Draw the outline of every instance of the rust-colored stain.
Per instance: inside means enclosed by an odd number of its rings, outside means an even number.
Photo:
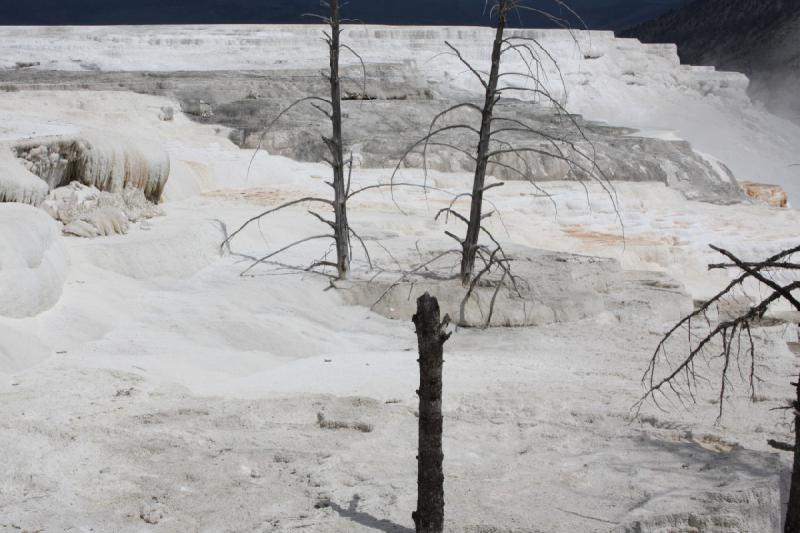
[[[788,196],[785,190],[781,187],[777,185],[743,181],[741,184],[747,196],[755,200],[765,203],[774,207],[784,208],[788,208]]]
[[[272,189],[263,189],[231,190],[224,189],[202,193],[206,197],[219,198],[234,201],[244,201],[250,203],[261,205],[271,205],[288,202],[293,200],[302,198],[308,195],[302,192]]]

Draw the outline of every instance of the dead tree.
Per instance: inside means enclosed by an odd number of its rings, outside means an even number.
[[[684,405],[695,402],[699,381],[708,382],[710,377],[702,375],[698,368],[700,362],[707,366],[714,360],[721,360],[721,372],[713,378],[718,384],[719,417],[722,416],[726,394],[731,386],[731,375],[738,370],[750,389],[751,399],[756,400],[757,356],[752,330],[764,317],[768,310],[780,301],[785,301],[800,313],[800,302],[796,293],[800,288],[800,281],[795,280],[800,264],[793,259],[794,254],[800,253],[800,246],[785,250],[762,261],[743,261],[730,252],[715,246],[710,247],[727,258],[725,262],[709,265],[709,269],[737,269],[740,273],[722,290],[692,313],[684,318],[668,331],[657,346],[643,378],[647,391],[635,406],[637,413],[647,399],[651,399],[658,405],[658,396],[666,396],[668,391]],[[793,383],[795,397],[785,408],[792,411],[795,428],[795,442],[791,444],[771,440],[767,443],[774,448],[794,453],[790,494],[784,532],[789,533],[800,533],[800,375],[797,382]],[[753,306],[731,318],[713,319],[710,315],[715,309],[719,312],[720,303],[743,287],[744,282],[756,281],[767,292]],[[680,334],[689,338],[688,355],[672,365],[667,349],[669,341]],[[665,369],[661,377],[657,377],[663,366]],[[787,279],[777,281],[780,276]]]
[[[332,137],[323,139],[332,156],[330,163],[333,169],[334,211],[333,231],[337,255],[337,269],[340,279],[347,277],[350,269],[350,240],[349,227],[347,219],[347,186],[345,182],[342,132],[341,85],[339,74],[340,37],[341,33],[339,0],[330,0],[331,13],[329,21],[331,29],[330,33],[327,37],[330,51],[330,98],[332,106],[331,118],[332,128]]]
[[[510,8],[510,0],[500,0],[497,5],[498,17],[496,32],[491,58],[491,69],[488,80],[484,82],[485,88],[485,99],[481,115],[481,122],[478,141],[475,172],[471,197],[471,207],[466,236],[462,243],[461,277],[462,283],[466,286],[470,283],[475,266],[475,261],[480,233],[483,210],[483,196],[485,187],[486,173],[488,166],[494,108],[499,99],[498,86],[500,71],[500,64],[503,51],[504,33]]]
[[[417,312],[413,318],[418,339],[420,372],[419,405],[418,482],[418,496],[417,509],[412,515],[417,533],[439,533],[443,532],[444,516],[444,484],[442,438],[443,427],[442,404],[443,346],[450,336],[446,331],[450,320],[448,315],[441,322],[438,300],[426,293],[417,300]]]
[[[445,43],[451,52],[480,83],[484,90],[483,106],[470,102],[459,103],[436,115],[430,124],[428,133],[411,146],[402,156],[392,175],[392,181],[408,156],[416,149],[422,146],[423,166],[427,177],[427,153],[430,146],[439,146],[459,152],[471,158],[475,164],[472,191],[459,196],[470,198],[470,211],[468,217],[456,212],[453,204],[439,212],[436,218],[452,216],[466,225],[466,235],[462,238],[450,232],[445,233],[459,243],[461,255],[460,278],[465,288],[474,289],[476,261],[480,257],[487,274],[497,270],[504,279],[515,279],[510,274],[510,260],[498,242],[484,226],[483,221],[494,213],[484,213],[484,196],[487,191],[502,184],[486,185],[487,172],[491,165],[505,169],[532,183],[536,189],[548,196],[535,182],[533,174],[523,156],[527,154],[535,154],[565,162],[569,167],[571,175],[581,181],[592,180],[600,184],[608,194],[618,215],[616,199],[610,182],[596,163],[593,146],[574,117],[570,115],[545,84],[545,68],[548,64],[557,70],[565,92],[566,87],[557,62],[544,46],[534,38],[506,32],[509,16],[527,11],[543,15],[563,27],[567,27],[567,21],[526,4],[525,0],[494,0],[491,15],[496,18],[495,35],[492,48],[490,72],[481,72],[466,60],[458,49],[449,42]],[[589,153],[564,136],[554,136],[515,116],[502,116],[496,112],[496,107],[506,93],[528,93],[550,105],[564,121],[565,125],[578,133],[582,141],[590,145]],[[438,140],[441,134],[454,131],[468,132],[476,136],[475,152]],[[480,119],[479,125],[464,123],[441,125],[452,112],[465,110],[475,113]],[[506,135],[521,133],[544,142],[548,149],[531,146],[516,146]],[[501,72],[503,59],[508,53],[521,58],[526,67],[524,71]],[[511,165],[502,161],[503,156],[513,156],[519,165]],[[480,240],[482,234],[490,239],[493,246],[481,245]],[[560,0],[555,3],[568,10]]]
[[[328,17],[314,16],[330,26],[330,32],[323,32],[329,49],[330,65],[326,77],[330,87],[330,98],[312,96],[296,100],[279,114],[268,126],[262,136],[262,140],[271,127],[292,109],[302,104],[308,104],[330,119],[332,132],[330,137],[323,136],[323,141],[328,150],[330,157],[325,159],[332,169],[332,181],[326,183],[333,189],[333,199],[317,197],[306,197],[288,202],[263,212],[247,221],[227,238],[221,246],[229,246],[231,240],[247,227],[269,215],[289,207],[301,204],[318,204],[332,210],[333,220],[326,218],[321,214],[311,210],[307,212],[328,228],[331,232],[302,239],[258,259],[245,272],[263,263],[292,248],[313,240],[333,240],[336,253],[336,262],[328,261],[326,253],[321,260],[317,260],[304,270],[312,271],[320,267],[331,267],[336,269],[338,279],[346,279],[350,273],[352,252],[351,236],[355,237],[363,246],[364,242],[349,225],[347,213],[347,200],[355,194],[350,194],[350,180],[352,172],[352,157],[345,163],[342,129],[341,91],[341,80],[339,72],[340,54],[343,49],[355,55],[364,67],[362,58],[348,45],[341,43],[342,23],[339,0],[321,1],[321,5],[330,8]],[[366,87],[366,70],[364,70],[364,84]],[[364,250],[370,263],[369,255],[364,245]],[[347,165],[347,176],[345,171]]]

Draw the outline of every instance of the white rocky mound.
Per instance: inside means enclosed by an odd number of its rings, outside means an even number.
[[[51,190],[76,181],[103,191],[118,193],[129,187],[141,190],[150,201],[159,202],[168,178],[170,166],[169,156],[159,145],[142,139],[129,138],[108,132],[92,132],[76,137],[59,137],[52,139],[41,139],[19,142],[13,147],[14,153],[26,169],[46,182]]]
[[[59,224],[52,219],[43,211],[26,205],[11,203],[1,203],[0,208],[0,316],[18,318],[33,316],[52,307],[59,299],[65,282],[68,264],[67,253],[62,242]]]
[[[40,179],[18,163],[10,149],[0,143],[0,202],[18,202],[33,205],[37,205],[43,201],[49,190],[47,183]]]
[[[161,210],[146,199],[142,190],[130,185],[119,191],[113,193],[101,191],[94,187],[89,187],[73,181],[70,185],[53,190],[42,204],[42,208],[55,219],[64,224],[63,233],[67,235],[89,238],[127,233],[131,225],[163,214]]]

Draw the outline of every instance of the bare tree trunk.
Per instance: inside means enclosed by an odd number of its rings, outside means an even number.
[[[320,2],[330,8],[329,17],[319,16],[331,29],[323,32],[329,51],[330,68],[327,79],[330,84],[330,99],[317,96],[300,97],[280,112],[267,126],[262,137],[283,117],[299,104],[308,104],[326,116],[331,121],[331,134],[321,136],[330,156],[323,158],[332,168],[332,181],[325,181],[334,190],[333,199],[311,196],[286,202],[248,220],[222,242],[222,248],[230,245],[231,241],[247,227],[266,216],[295,205],[310,202],[334,210],[333,220],[309,209],[309,214],[330,228],[332,232],[301,239],[256,260],[244,273],[280,254],[312,240],[333,239],[336,252],[336,261],[328,259],[329,251],[319,260],[315,261],[305,270],[314,272],[317,267],[332,267],[337,269],[338,279],[346,279],[350,273],[352,250],[350,235],[354,236],[361,243],[371,269],[372,265],[367,248],[363,241],[349,226],[347,211],[347,201],[352,195],[372,187],[362,188],[354,194],[350,193],[350,181],[352,169],[352,156],[348,167],[349,173],[345,177],[345,168],[341,101],[340,56],[343,48],[358,58],[364,71],[364,85],[366,94],[366,68],[363,60],[351,47],[341,43],[341,0],[325,0]],[[324,108],[321,104],[330,105],[330,110]],[[328,276],[328,272],[316,272]]]
[[[796,399],[793,403],[795,417],[794,415],[795,435],[793,467],[791,478],[790,495],[787,510],[784,533],[800,533],[800,427],[800,375],[796,384],[794,384],[796,389]]]
[[[509,8],[508,0],[498,0],[498,22],[493,46],[491,71],[486,86],[485,102],[482,112],[482,118],[471,202],[471,208],[467,233],[462,245],[461,279],[464,286],[469,286],[474,270],[482,219],[482,205],[489,154],[494,107],[500,97],[497,93],[504,34]]]
[[[339,72],[340,40],[340,11],[339,0],[330,0],[331,15],[330,20],[331,31],[330,40],[330,78],[332,111],[331,115],[332,129],[332,136],[330,140],[326,140],[332,156],[334,200],[334,208],[335,218],[333,227],[337,254],[337,267],[339,279],[347,279],[350,268],[350,244],[349,227],[347,217],[347,186],[345,182],[342,134],[341,92]]]
[[[417,510],[412,514],[417,533],[439,533],[443,532],[444,514],[444,486],[442,436],[443,425],[442,408],[442,383],[443,347],[450,335],[445,331],[450,320],[447,315],[441,323],[438,300],[426,293],[417,300],[417,312],[413,319],[418,339],[420,374],[420,387],[417,392],[420,401],[419,408],[418,481],[418,497]]]

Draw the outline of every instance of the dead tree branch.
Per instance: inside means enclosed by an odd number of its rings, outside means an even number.
[[[800,288],[800,281],[791,281],[781,284],[763,275],[763,271],[770,269],[780,269],[779,265],[793,262],[785,260],[800,251],[800,246],[785,250],[763,261],[757,262],[741,260],[729,251],[712,245],[712,249],[728,258],[742,273],[736,277],[723,289],[693,312],[681,320],[663,336],[651,358],[643,378],[646,388],[646,393],[635,406],[637,413],[645,400],[651,399],[658,405],[656,394],[663,394],[667,388],[682,402],[685,395],[693,401],[699,375],[694,364],[701,358],[718,358],[723,360],[718,392],[719,406],[719,416],[722,416],[725,395],[729,380],[729,373],[734,363],[739,367],[742,352],[749,358],[749,371],[746,377],[751,389],[751,396],[755,396],[756,373],[756,355],[751,330],[776,302],[783,300],[800,312],[800,303],[792,293]],[[714,324],[708,314],[726,298],[731,297],[749,278],[770,289],[769,293],[743,312],[733,317]],[[668,342],[681,331],[686,331],[689,339],[689,354],[676,364],[671,364],[667,350]],[[664,364],[669,369],[663,377],[657,378],[657,371]],[[713,348],[720,342],[721,346],[718,352]],[[742,344],[742,335],[746,341]],[[716,268],[722,265],[711,265]]]

